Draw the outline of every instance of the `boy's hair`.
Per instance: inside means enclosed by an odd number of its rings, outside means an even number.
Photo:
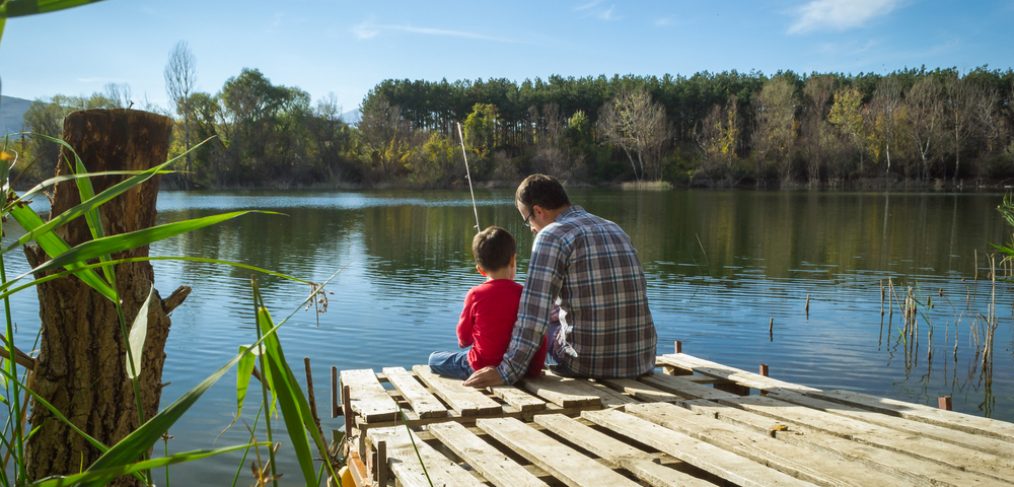
[[[474,236],[472,244],[472,250],[476,263],[486,271],[495,271],[508,266],[516,251],[516,245],[514,237],[504,228],[491,225]]]
[[[527,177],[521,182],[516,191],[516,200],[530,210],[536,205],[548,210],[554,210],[570,204],[569,199],[561,183],[551,176],[543,174],[534,174]]]

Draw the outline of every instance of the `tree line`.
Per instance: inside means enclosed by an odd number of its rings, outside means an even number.
[[[217,93],[195,92],[196,62],[183,42],[171,54],[164,73],[172,108],[142,107],[172,116],[177,122],[171,155],[186,153],[180,172],[164,181],[180,188],[385,186],[452,187],[464,184],[464,165],[457,123],[461,124],[473,181],[510,184],[529,172],[547,172],[576,183],[607,184],[628,181],[665,181],[676,185],[723,186],[837,187],[908,184],[999,184],[1014,176],[1014,71],[978,68],[963,74],[955,69],[905,69],[886,74],[828,74],[704,72],[688,76],[551,77],[519,82],[503,79],[445,81],[385,80],[363,98],[359,123],[347,124],[333,95],[313,103],[307,91],[274,84],[257,69],[247,69],[227,80]],[[113,85],[89,97],[58,96],[31,104],[24,121],[29,131],[59,136],[62,117],[75,109],[130,107],[129,88]],[[35,164],[20,165],[26,181],[50,174],[58,150],[52,143],[28,137],[21,142],[22,156]]]

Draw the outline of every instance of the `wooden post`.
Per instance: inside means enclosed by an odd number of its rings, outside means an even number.
[[[316,404],[314,388],[313,384],[310,359],[308,356],[304,358],[304,365],[306,377],[308,400],[312,416],[318,431],[323,437],[323,430],[321,429],[319,417]]]
[[[952,409],[952,398],[949,394],[945,396],[938,397],[938,408],[949,411],[953,410]]]
[[[385,486],[387,482],[387,462],[386,441],[378,441],[376,453],[377,459],[374,466],[375,472],[375,476],[378,486]]]
[[[75,278],[66,277],[38,285],[41,326],[40,352],[29,387],[98,441],[111,446],[139,426],[133,385],[125,373],[126,349],[116,305]],[[147,169],[166,160],[173,120],[163,116],[140,111],[119,109],[78,111],[65,117],[63,139],[75,150],[89,172]],[[27,468],[29,479],[75,473],[98,458],[100,452],[62,423],[36,400],[32,405],[31,424],[38,430],[27,443]],[[149,310],[147,336],[141,360],[139,383],[143,417],[148,420],[157,413],[163,385],[161,381],[170,322],[168,313],[184,299],[190,288],[181,288]],[[99,210],[105,236],[123,234],[155,225],[158,176],[103,205]],[[150,262],[135,262],[115,266],[116,282],[126,327],[130,326],[148,295],[155,277]],[[67,181],[54,186],[50,219],[81,202],[75,182]],[[93,239],[84,218],[80,218],[57,231],[71,247]],[[91,179],[96,194],[128,176],[106,176]],[[72,154],[63,147],[55,169],[57,177],[71,172],[66,161],[74,161]],[[36,267],[50,258],[35,246],[24,248],[29,263]],[[148,245],[112,256],[116,258],[148,257]],[[120,477],[114,485],[133,485],[139,482],[131,477]]]
[[[342,390],[342,401],[344,417],[346,442],[350,438],[351,438],[354,421],[353,413],[351,409],[350,392],[350,387],[347,385],[343,385]]]
[[[767,364],[761,363],[759,367],[759,374],[763,376],[767,377],[769,373],[769,367]]]
[[[679,340],[675,340],[674,345],[675,353],[678,354],[682,353],[682,342]]]
[[[331,418],[333,419],[339,416],[339,408],[341,407],[338,400],[338,372],[336,367],[332,366],[331,371]]]

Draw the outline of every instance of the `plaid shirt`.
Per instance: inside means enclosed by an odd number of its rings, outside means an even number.
[[[550,325],[554,304],[559,301],[561,322],[566,343],[549,343],[550,352],[565,368],[579,376],[606,378],[636,377],[654,369],[657,337],[647,300],[644,273],[629,236],[617,224],[591,214],[578,206],[571,206],[537,234],[534,243],[526,281],[511,341],[502,361],[497,369],[506,384],[512,384],[523,376],[533,355]],[[563,348],[568,353],[555,353]]]

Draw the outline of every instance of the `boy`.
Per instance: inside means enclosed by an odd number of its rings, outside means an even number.
[[[472,249],[477,271],[487,279],[484,283],[471,289],[467,294],[457,329],[459,347],[463,348],[471,345],[471,350],[460,352],[433,352],[427,360],[432,372],[447,377],[466,380],[474,371],[487,366],[495,366],[500,363],[510,341],[523,287],[514,281],[516,270],[516,245],[513,236],[502,227],[490,226],[473,237]],[[546,354],[546,342],[544,338],[527,370],[526,377],[536,377],[541,374]]]

